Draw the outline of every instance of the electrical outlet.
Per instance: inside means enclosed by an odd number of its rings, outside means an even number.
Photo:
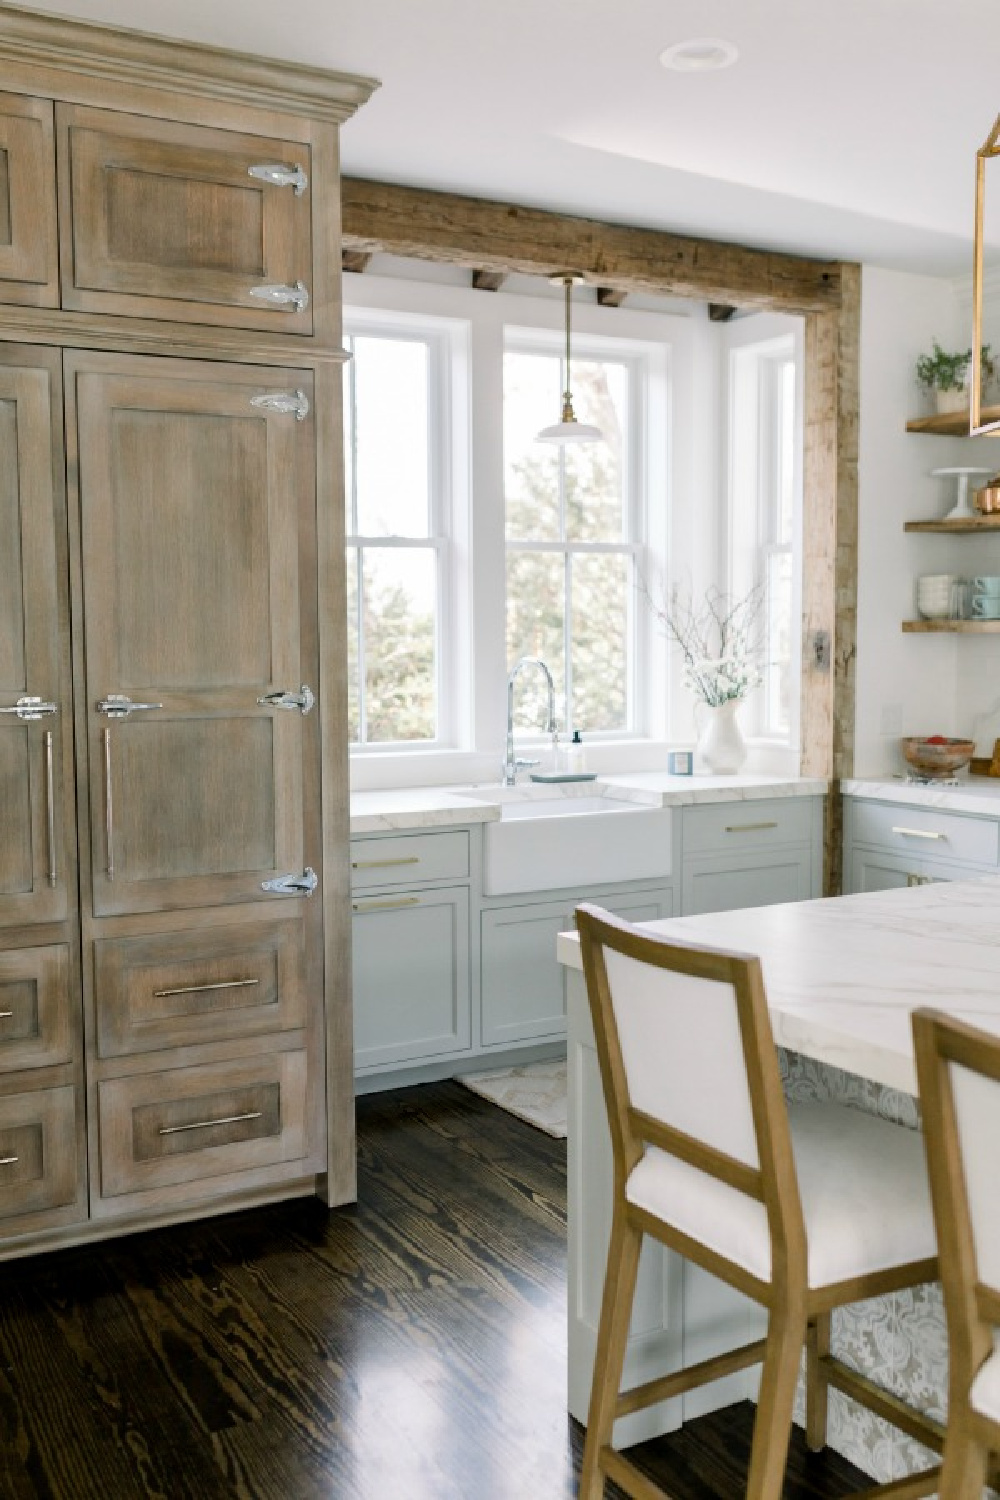
[[[899,737],[902,732],[902,706],[898,703],[887,703],[882,706],[881,715],[881,735],[886,736]]]

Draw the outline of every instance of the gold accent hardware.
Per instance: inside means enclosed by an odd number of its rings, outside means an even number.
[[[51,888],[57,885],[54,791],[54,760],[53,735],[51,731],[47,731],[44,737],[45,773],[47,812],[48,882]]]
[[[981,435],[1000,430],[1000,421],[982,422],[981,406],[982,386],[982,318],[985,188],[986,161],[1000,155],[1000,116],[998,116],[987,139],[976,155],[976,175],[972,293],[973,313],[973,330],[970,373],[970,435]]]
[[[910,828],[903,826],[893,826],[890,832],[894,834],[934,841],[947,841],[947,834],[939,831],[929,831]]]
[[[351,866],[353,870],[384,868],[420,863],[420,856],[413,855],[404,857],[392,858],[379,860],[353,861]]]
[[[374,910],[405,907],[419,904],[419,898],[415,896],[402,897],[384,900],[371,900],[352,903],[352,908],[355,913]]]
[[[161,998],[170,997],[185,994],[228,989],[231,988],[257,986],[260,982],[258,978],[248,978],[229,981],[218,982],[157,990],[152,991],[155,998]]]
[[[208,1120],[198,1121],[183,1125],[159,1128],[159,1136],[165,1136],[188,1131],[205,1129],[217,1126],[243,1122],[262,1118],[262,1111],[254,1111]]]
[[[755,831],[777,828],[779,826],[777,820],[753,822],[739,825],[728,825],[724,828],[726,833],[733,833]]]
[[[6,1157],[0,1158],[0,1166],[3,1166],[15,1164],[19,1161],[19,1156],[15,1155]]]
[[[111,754],[111,729],[105,729],[102,735],[104,759],[105,791],[106,874],[109,881],[114,880],[113,823],[113,800]]]
[[[0,1012],[0,1019],[12,1018],[15,1013],[11,1010],[4,1010]]]

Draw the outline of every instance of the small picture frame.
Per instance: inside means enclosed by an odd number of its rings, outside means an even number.
[[[689,776],[693,774],[693,752],[689,750],[672,750],[668,752],[668,771],[670,775]]]

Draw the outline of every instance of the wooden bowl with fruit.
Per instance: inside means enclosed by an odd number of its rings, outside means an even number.
[[[908,764],[921,776],[931,779],[950,777],[967,765],[975,752],[975,742],[971,740],[934,735],[929,737],[905,737],[902,741],[903,754]]]

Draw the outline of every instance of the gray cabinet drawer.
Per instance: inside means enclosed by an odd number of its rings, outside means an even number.
[[[682,835],[684,856],[694,853],[734,853],[781,844],[810,842],[816,799],[809,796],[776,799],[746,800],[690,806],[683,809]]]
[[[468,879],[470,870],[469,835],[465,829],[457,831],[356,839],[351,842],[351,875],[353,892],[399,886],[410,888],[423,882]]]
[[[910,856],[928,856],[995,867],[1000,853],[1000,824],[992,820],[907,805],[857,801],[852,810],[853,843],[872,845]]]

